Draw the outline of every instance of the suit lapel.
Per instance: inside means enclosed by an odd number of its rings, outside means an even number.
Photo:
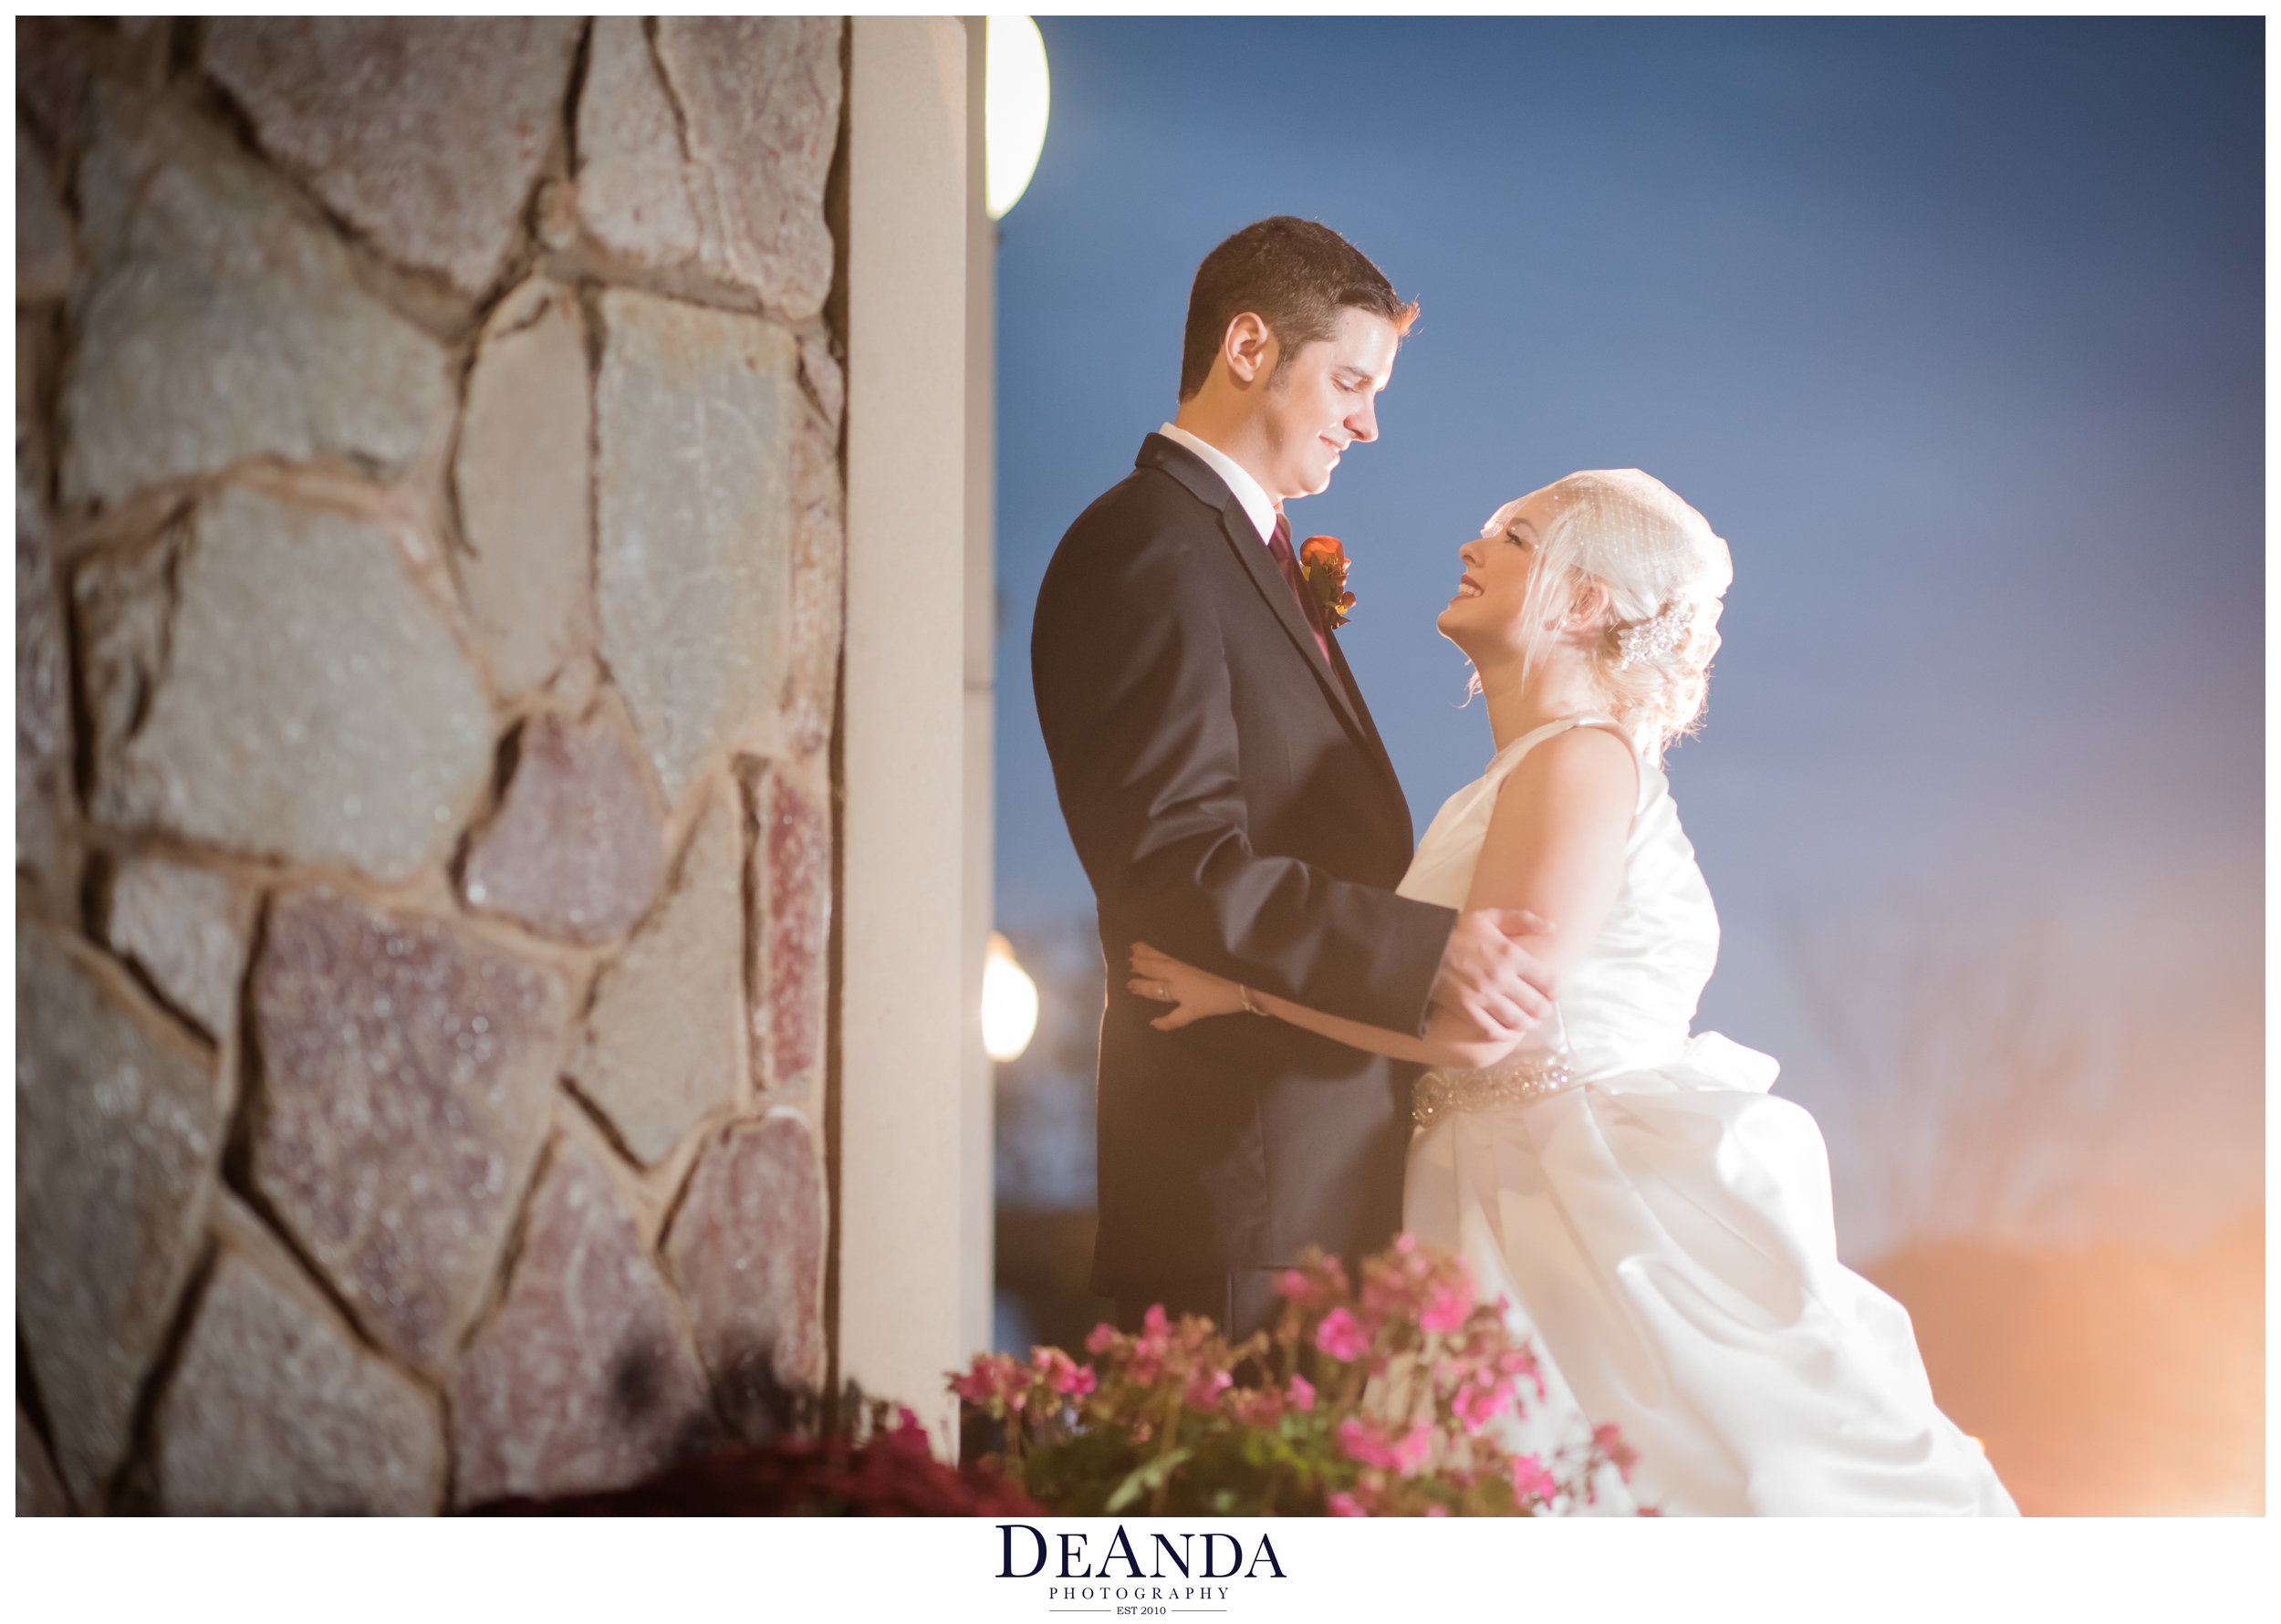
[[[1408,804],[1390,758],[1357,689],[1334,635],[1326,635],[1335,664],[1326,661],[1312,628],[1246,512],[1222,479],[1187,448],[1153,432],[1145,439],[1137,464],[1161,468],[1220,515],[1222,534],[1267,609],[1313,674],[1319,688],[1338,713],[1355,741],[1382,776],[1409,829]]]
[[[1241,505],[1231,496],[1222,514],[1222,532],[1286,636],[1307,663],[1318,682],[1355,730],[1364,729],[1342,675],[1326,661],[1312,629],[1273,557]]]
[[[1326,660],[1310,624],[1241,504],[1220,477],[1189,450],[1160,433],[1146,437],[1136,465],[1159,467],[1220,515],[1223,534],[1270,611],[1349,724],[1360,735],[1365,729],[1342,678]]]

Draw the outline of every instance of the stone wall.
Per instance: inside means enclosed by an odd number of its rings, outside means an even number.
[[[844,30],[838,18],[17,22],[17,1509],[416,1512],[623,1483],[725,1434],[766,1430],[774,1396],[825,1377],[823,1101],[832,859],[831,756],[842,613],[841,374],[831,310],[838,250],[825,205],[842,127]]]

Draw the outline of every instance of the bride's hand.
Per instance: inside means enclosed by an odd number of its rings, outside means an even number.
[[[1133,975],[1128,983],[1129,990],[1146,999],[1175,1005],[1169,1013],[1150,1022],[1158,1030],[1172,1032],[1201,1018],[1237,1013],[1245,1007],[1236,984],[1183,963],[1140,942],[1132,945],[1129,964]]]

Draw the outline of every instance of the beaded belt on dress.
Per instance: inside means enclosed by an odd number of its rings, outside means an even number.
[[[1416,1123],[1424,1127],[1453,1112],[1482,1110],[1540,1099],[1575,1086],[1569,1057],[1565,1053],[1516,1057],[1485,1069],[1432,1070],[1421,1078],[1412,1091],[1412,1116]]]

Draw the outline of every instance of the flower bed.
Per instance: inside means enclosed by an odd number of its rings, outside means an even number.
[[[1628,1475],[1632,1453],[1610,1427],[1549,1459],[1506,1450],[1501,1417],[1519,1418],[1545,1391],[1533,1350],[1509,1335],[1498,1306],[1476,1304],[1464,1264],[1404,1237],[1362,1264],[1359,1293],[1339,1261],[1312,1251],[1276,1285],[1284,1305],[1276,1327],[1233,1347],[1201,1317],[1171,1323],[1160,1306],[1150,1309],[1138,1336],[1102,1324],[1087,1340],[1089,1365],[1056,1348],[1037,1348],[1026,1364],[1007,1355],[981,1355],[949,1384],[963,1401],[1004,1425],[1003,1473],[1050,1511],[1067,1515],[1528,1515],[1562,1513],[1597,1503],[1603,1469]]]

